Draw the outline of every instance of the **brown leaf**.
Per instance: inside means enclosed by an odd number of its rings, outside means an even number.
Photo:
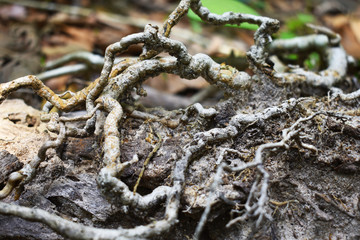
[[[350,21],[350,27],[352,31],[355,36],[358,43],[360,43],[360,19],[358,18],[352,18]]]
[[[203,79],[204,78],[199,78],[192,80],[187,80],[175,75],[169,74],[165,74],[167,75],[162,75],[157,77],[148,79],[145,83],[150,86],[158,90],[163,91],[169,93],[177,93],[187,88],[191,88],[200,89],[205,87],[209,85],[210,84]]]
[[[335,30],[336,31],[340,30],[343,27],[349,23],[349,19],[348,16],[344,15],[337,15],[333,16],[327,15],[328,16],[324,16],[323,20],[325,21],[326,25]]]
[[[94,43],[96,40],[95,32],[91,29],[87,28],[81,28],[69,26],[64,26],[63,29],[63,31],[70,35],[72,38],[74,40],[84,45],[84,48],[89,49],[90,52],[93,48]]]
[[[323,18],[327,25],[335,31],[341,35],[342,39],[341,43],[348,54],[356,58],[360,58],[360,31],[359,33],[360,25],[360,18],[356,17],[352,17],[347,15],[339,15],[335,16],[326,16]]]
[[[66,90],[66,85],[70,78],[70,76],[63,76],[59,77],[53,78],[47,81],[46,80],[46,85],[52,89],[53,90],[58,92],[62,92]]]

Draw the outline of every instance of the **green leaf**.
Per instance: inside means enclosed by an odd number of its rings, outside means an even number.
[[[192,30],[196,33],[201,33],[202,31],[202,27],[200,22],[196,21],[192,21],[190,22]]]
[[[320,67],[321,61],[319,53],[315,52],[312,52],[304,62],[304,65],[306,69],[314,71],[319,69]]]
[[[287,54],[286,57],[288,60],[295,60],[293,61],[298,60],[298,55],[293,53],[289,53],[291,54]]]
[[[297,13],[297,18],[304,24],[314,22],[315,20],[314,16],[310,14],[299,13],[298,15]]]
[[[308,14],[299,13],[301,14],[297,14],[297,16],[288,20],[286,24],[286,25],[290,31],[292,31],[296,32],[298,29],[303,28],[304,28],[307,23],[311,23],[315,21],[314,17],[312,15]]]
[[[284,39],[290,39],[296,37],[296,34],[293,32],[287,31],[283,31],[285,32],[281,32],[279,36],[279,38]]]
[[[315,22],[315,17],[310,14],[309,14],[300,13],[295,16],[288,19],[287,18],[286,24],[286,28],[282,28],[278,34],[275,36],[277,36],[282,39],[287,39],[295,37],[298,35],[302,35],[307,33],[308,29],[306,26],[307,23],[311,23]]]
[[[255,15],[259,15],[255,10],[248,6],[247,5],[235,0],[201,0],[202,4],[209,9],[211,13],[220,14],[231,11],[235,13],[243,13]],[[246,23],[242,23],[240,26],[235,24],[226,24],[225,26],[231,27],[242,28],[253,30],[255,30],[259,27],[257,25],[253,24]],[[202,21],[199,16],[198,16],[191,10],[190,9],[187,16],[191,19],[190,20],[202,22]]]

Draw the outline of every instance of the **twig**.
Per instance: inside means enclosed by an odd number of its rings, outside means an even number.
[[[138,186],[140,182],[144,172],[150,160],[153,156],[159,149],[161,145],[162,141],[161,134],[160,136],[157,132],[156,134],[158,138],[158,141],[154,148],[153,149],[149,154],[144,162],[143,166],[141,170],[135,185],[133,189],[133,193],[135,194]]]

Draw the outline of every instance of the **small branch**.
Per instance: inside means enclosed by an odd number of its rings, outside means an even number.
[[[299,82],[308,84],[310,86],[330,88],[334,85],[342,81],[346,74],[348,62],[348,56],[342,47],[333,43],[333,36],[323,28],[315,27],[322,34],[316,35],[312,35],[290,39],[281,39],[273,41],[270,45],[268,49],[273,54],[294,53],[314,51],[321,53],[326,60],[327,68],[317,73],[311,71],[307,71],[299,67],[293,67],[289,73],[280,73],[278,72],[274,73],[274,78],[276,82],[280,84],[287,83],[291,83],[291,84]]]
[[[211,23],[216,25],[235,24],[239,25],[244,22],[255,24],[257,24],[259,27],[254,35],[255,45],[251,47],[249,52],[246,54],[249,60],[253,67],[261,68],[266,65],[265,62],[265,58],[267,57],[267,53],[265,49],[267,44],[269,44],[272,40],[271,35],[277,31],[280,27],[280,23],[278,20],[260,16],[256,16],[248,14],[236,13],[230,12],[226,12],[221,15],[215,14],[210,12],[206,7],[202,6],[201,1],[197,0],[191,2],[191,8],[203,21]]]
[[[160,135],[157,132],[156,134],[158,138],[158,142],[156,144],[154,148],[149,154],[145,160],[142,168],[139,175],[135,185],[133,189],[133,193],[135,194],[138,186],[144,173],[145,169],[148,164],[150,160],[153,156],[159,149],[162,143],[162,139]]]
[[[346,94],[345,95],[341,89],[333,87],[333,88],[330,89],[331,93],[332,91],[333,93],[331,97],[333,99],[340,97],[341,100],[346,101],[354,100],[360,97],[360,89],[357,90],[351,93]]]

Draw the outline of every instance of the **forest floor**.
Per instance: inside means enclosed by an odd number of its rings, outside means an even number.
[[[253,168],[236,173],[226,173],[219,188],[219,197],[213,206],[200,239],[360,239],[360,99],[345,101],[329,98],[326,90],[309,88],[297,85],[279,86],[273,83],[269,76],[260,76],[260,81],[253,83],[248,91],[240,91],[238,95],[227,98],[223,92],[215,90],[202,104],[217,109],[217,115],[210,119],[200,118],[201,122],[194,118],[174,129],[165,127],[159,122],[149,122],[128,116],[121,127],[121,162],[128,162],[136,152],[140,161],[125,170],[121,178],[132,189],[135,185],[145,160],[159,140],[154,136],[154,132],[164,136],[161,145],[144,172],[138,192],[143,195],[162,185],[171,185],[171,174],[175,162],[182,154],[182,148],[191,142],[195,133],[228,126],[231,118],[240,113],[260,113],[273,106],[279,106],[293,99],[301,99],[296,106],[285,114],[278,114],[269,119],[261,119],[248,125],[233,139],[222,142],[216,142],[206,147],[206,152],[189,166],[179,212],[179,221],[170,232],[154,239],[191,239],[206,204],[211,185],[216,171],[219,149],[231,148],[241,152],[241,157],[231,152],[227,164],[235,164],[238,157],[245,163],[253,159],[259,144],[282,141],[282,132],[303,116],[322,111],[346,113],[351,119],[320,115],[302,125],[305,143],[313,145],[317,150],[302,148],[298,142],[287,149],[280,149],[267,153],[264,165],[270,176],[268,195],[272,221],[266,221],[262,227],[254,231],[251,221],[226,226],[236,215],[233,210],[245,202],[256,176]],[[143,0],[133,4],[125,11],[123,6],[91,6],[92,12],[88,13],[88,1],[81,1],[78,14],[71,14],[64,8],[51,11],[25,5],[30,1],[19,1],[18,5],[0,2],[0,83],[30,74],[37,74],[44,71],[45,62],[56,59],[71,52],[82,50],[103,55],[107,46],[130,34],[142,31],[146,23],[154,22],[161,26],[168,13],[176,7],[177,1],[162,0],[150,1]],[[102,166],[101,159],[103,152],[99,144],[102,140],[92,136],[85,138],[69,138],[59,149],[48,151],[47,160],[40,165],[36,177],[22,189],[16,191],[2,201],[10,203],[16,200],[19,205],[40,208],[72,221],[95,227],[118,228],[131,228],[163,218],[164,210],[161,205],[146,212],[110,203],[97,187],[97,175]],[[36,155],[39,148],[46,139],[55,137],[40,120],[40,106],[44,103],[32,91],[24,89],[15,93],[0,106],[0,186],[4,186],[9,173],[19,169]],[[308,22],[327,26],[341,35],[343,48],[359,62],[360,52],[360,6],[354,1],[318,1],[307,5],[302,1],[252,1],[258,4],[252,6],[263,15],[279,19],[283,22],[278,36],[310,34],[304,25]],[[253,31],[233,28],[222,28],[204,25],[200,32],[195,32],[189,20],[183,20],[174,29],[172,37],[184,43],[191,54],[205,53],[220,63],[225,62],[251,74],[246,62],[246,52],[253,43]],[[150,113],[159,116],[169,116],[179,120],[182,109],[192,103],[192,97],[210,85],[202,78],[188,81],[174,75],[163,74],[145,81],[149,97],[138,100]],[[0,239],[65,239],[43,224],[27,221],[17,217],[0,215]],[[93,72],[56,77],[46,81],[46,85],[58,92],[79,90],[99,76],[96,68]],[[360,88],[359,65],[350,70],[340,88],[347,92],[352,92]],[[126,57],[138,56],[141,52],[141,46],[133,46],[126,53]],[[117,9],[123,13],[118,15],[102,10]],[[71,6],[67,1],[54,1],[64,6]]]

